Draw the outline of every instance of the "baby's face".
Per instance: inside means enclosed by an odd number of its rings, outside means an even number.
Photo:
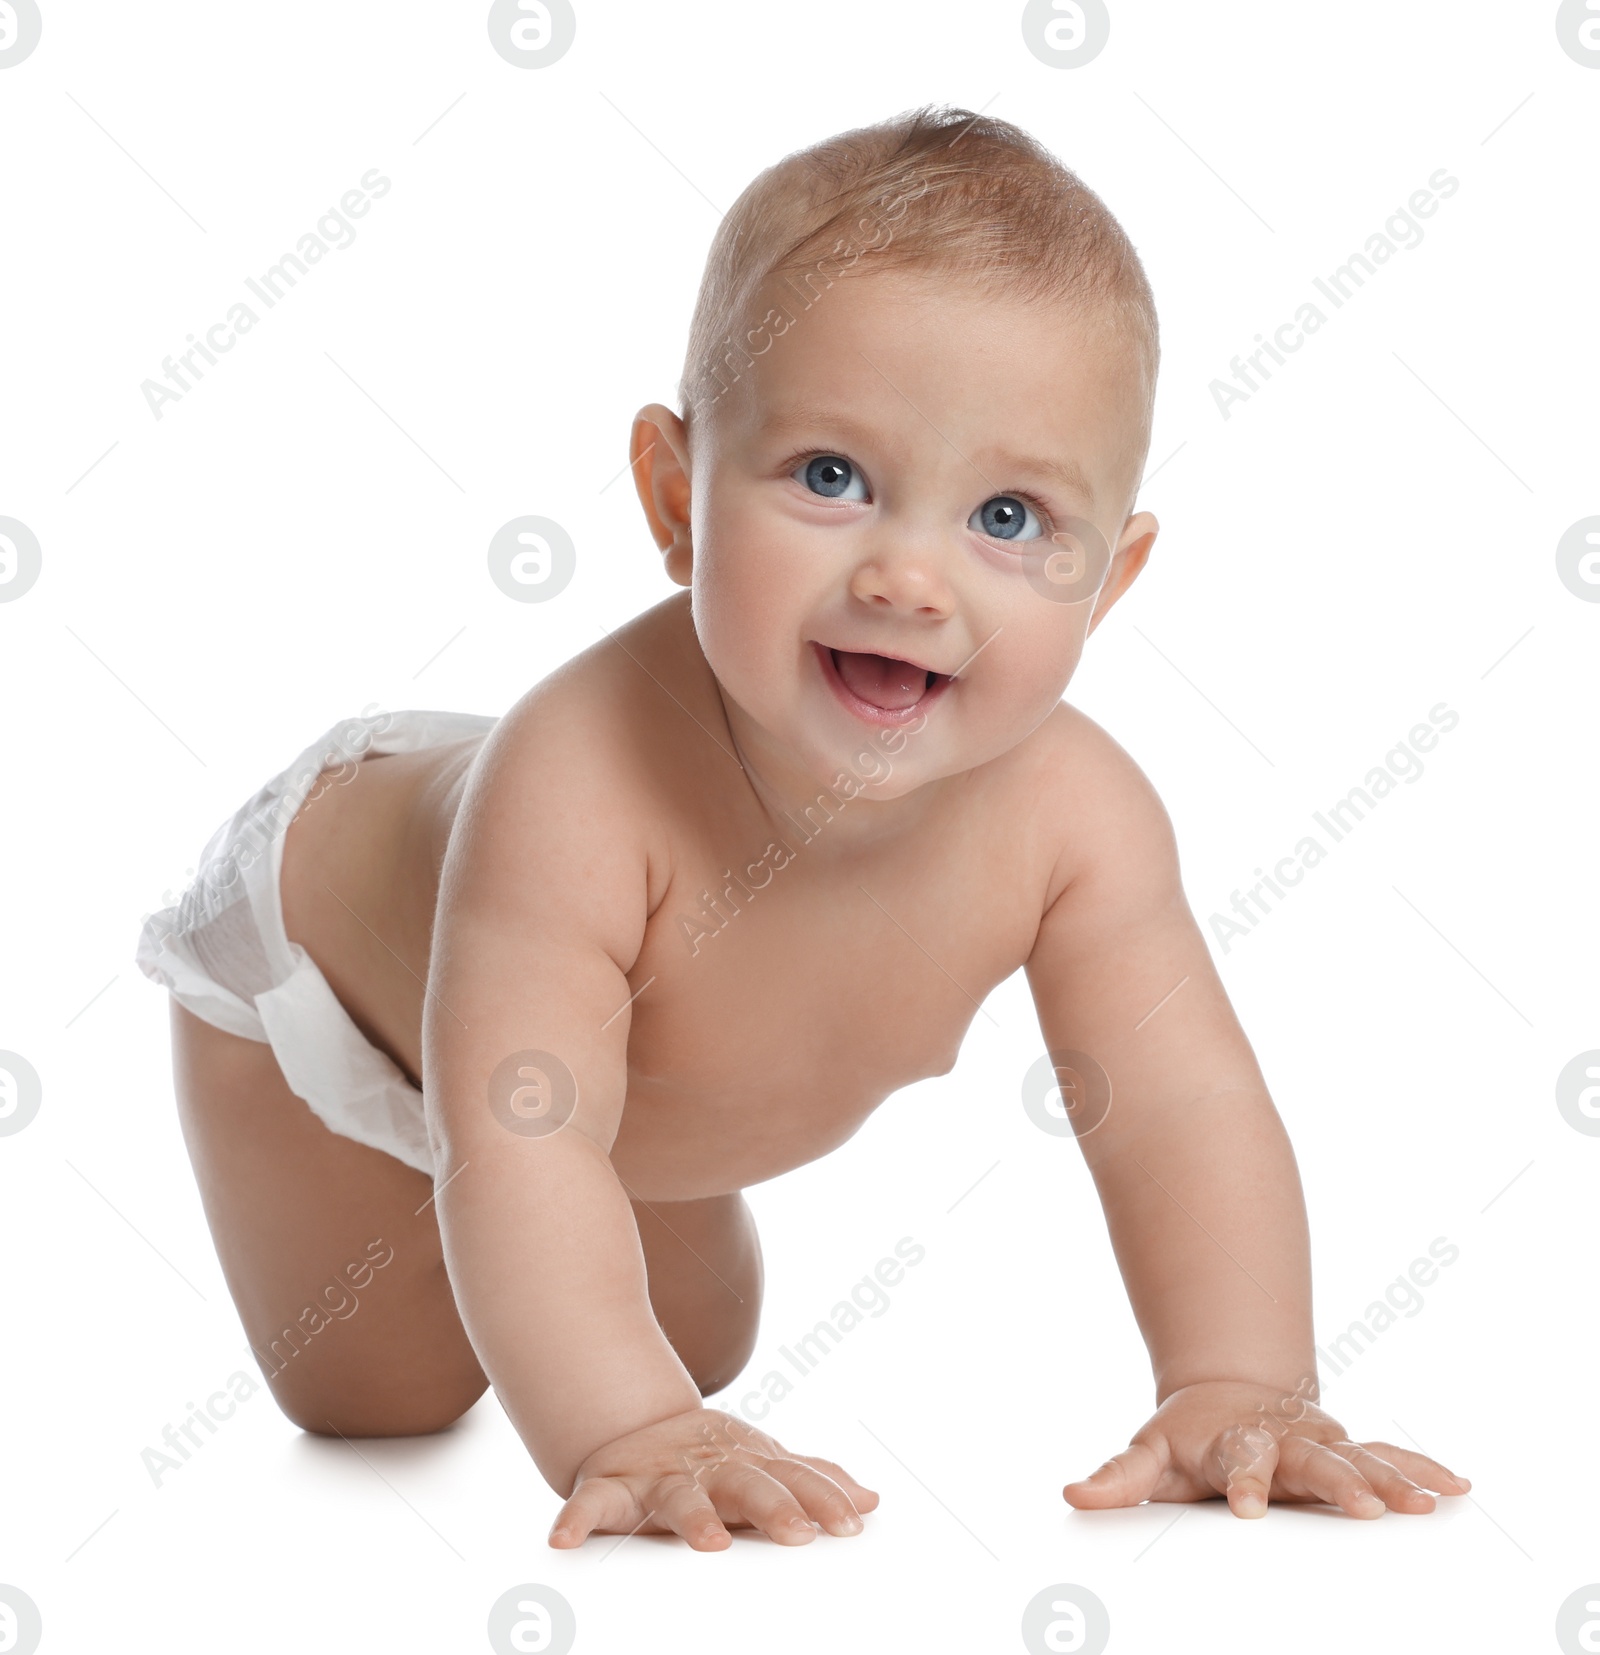
[[[1141,568],[1157,526],[1148,513],[1127,517],[1140,456],[1143,395],[1130,354],[1100,341],[1059,306],[1029,307],[913,272],[843,277],[804,310],[787,287],[771,286],[762,305],[795,317],[697,425],[691,449],[689,536],[694,623],[744,754],[778,786],[833,786],[842,770],[864,784],[863,797],[888,800],[997,756],[1027,737],[1059,702],[1091,629]]]

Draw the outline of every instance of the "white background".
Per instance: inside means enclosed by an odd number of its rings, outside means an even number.
[[[1595,711],[1600,611],[1557,580],[1556,541],[1599,506],[1593,177],[1600,75],[1560,51],[1551,4],[1113,4],[1110,45],[1085,68],[1049,68],[1024,48],[1019,6],[580,4],[576,45],[554,66],[518,70],[489,48],[484,7],[46,4],[40,48],[0,78],[0,513],[25,521],[44,548],[38,584],[0,611],[0,1041],[41,1073],[43,1110],[0,1148],[1,1576],[41,1606],[45,1650],[480,1650],[489,1604],[519,1582],[550,1583],[575,1607],[579,1650],[1021,1650],[1021,1609],[1043,1586],[1080,1583],[1108,1606],[1112,1649],[1553,1649],[1557,1606],[1600,1573],[1595,1515],[1595,1186],[1600,1146],[1557,1113],[1556,1074],[1596,1046]],[[1018,1086],[1043,1046],[1020,974],[992,995],[953,1073],[893,1097],[837,1155],[754,1190],[769,1286],[752,1383],[907,1235],[927,1256],[764,1423],[794,1449],[837,1458],[884,1496],[861,1537],[787,1550],[745,1533],[721,1556],[642,1536],[556,1555],[543,1542],[557,1504],[490,1397],[443,1437],[351,1447],[298,1434],[262,1389],[157,1488],[139,1453],[247,1361],[174,1118],[164,996],[131,963],[140,918],[181,888],[210,830],[324,728],[369,704],[502,712],[534,681],[670,591],[623,469],[634,410],[673,397],[694,297],[717,218],[758,170],[801,145],[928,101],[985,109],[1033,132],[1107,200],[1141,252],[1161,311],[1164,357],[1145,505],[1163,524],[1150,568],[1093,641],[1069,695],[1138,758],[1175,818],[1190,899],[1203,924],[1443,701],[1460,723],[1294,893],[1217,961],[1297,1146],[1313,1225],[1317,1335],[1324,1348],[1441,1235],[1460,1257],[1323,1395],[1355,1436],[1416,1443],[1475,1481],[1432,1515],[1362,1523],[1313,1507],[1241,1523],[1217,1503],[1074,1515],[1059,1490],[1123,1445],[1154,1405],[1148,1367],[1077,1148],[1028,1122]],[[153,419],[139,387],[376,166],[393,190],[188,396]],[[1461,187],[1274,379],[1224,420],[1209,389],[1443,166]],[[555,517],[578,543],[577,576],[555,602],[515,604],[486,575],[489,536],[521,513]]]

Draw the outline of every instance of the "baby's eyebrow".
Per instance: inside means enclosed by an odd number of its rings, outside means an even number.
[[[952,451],[975,469],[998,489],[1004,485],[993,481],[994,474],[1022,479],[1045,479],[1081,496],[1092,507],[1095,503],[1094,491],[1082,466],[1070,456],[1047,459],[1021,456],[997,447],[984,447],[969,456],[945,438]],[[853,443],[871,442],[877,435],[871,427],[844,413],[820,407],[798,406],[771,412],[761,425],[768,434],[779,435],[791,432],[833,432]]]
[[[792,405],[786,408],[770,411],[761,422],[761,430],[768,435],[782,435],[792,433],[818,433],[823,430],[835,432],[854,443],[865,443],[877,436],[872,428],[847,414],[811,405]]]
[[[1071,457],[1044,459],[1013,455],[1003,450],[980,449],[972,462],[976,464],[981,456],[985,459],[984,471],[992,470],[1024,478],[1042,477],[1071,492],[1078,493],[1092,508],[1095,503],[1094,491],[1081,465]]]

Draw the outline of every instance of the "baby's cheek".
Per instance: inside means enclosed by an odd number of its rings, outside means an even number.
[[[736,665],[753,672],[768,672],[792,656],[803,628],[802,617],[806,596],[798,588],[798,572],[782,544],[759,538],[759,530],[753,526],[749,536],[731,544],[726,535],[715,536],[697,572],[703,577],[696,594],[696,615],[707,618],[707,631],[714,633],[714,646],[731,669]],[[703,636],[708,651],[713,644]]]
[[[762,583],[747,570],[729,571],[726,575],[713,564],[705,571],[703,583],[697,579],[694,599],[696,627],[702,648],[716,678],[743,703],[775,670],[776,635],[770,602],[764,602]]]
[[[1031,630],[1026,625],[1011,625],[1004,629],[992,647],[997,651],[1011,636],[1014,645],[992,664],[990,711],[999,719],[1015,721],[1022,729],[1032,729],[1061,699],[1081,656],[1080,632],[1059,628]]]

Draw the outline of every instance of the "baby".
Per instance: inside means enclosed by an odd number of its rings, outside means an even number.
[[[1089,636],[1147,563],[1158,523],[1133,507],[1149,444],[1157,361],[1157,317],[1139,257],[1101,200],[1019,128],[962,110],[926,109],[791,154],[748,186],[716,232],[695,314],[677,413],[653,402],[633,422],[631,470],[668,578],[682,589],[547,677],[501,718],[413,711],[335,725],[218,829],[183,900],[146,920],[138,960],[172,991],[174,1074],[183,1128],[227,1282],[280,1407],[304,1430],[352,1437],[434,1432],[463,1414],[490,1383],[561,1505],[549,1543],[570,1548],[593,1532],[669,1531],[712,1551],[743,1524],[787,1545],[858,1532],[879,1498],[834,1461],[798,1453],[704,1399],[732,1383],[754,1350],[762,1284],[760,1246],[742,1190],[832,1151],[896,1088],[949,1070],[984,995],[1024,967],[1063,1104],[1094,1178],[1156,1380],[1156,1410],[1126,1449],[1062,1492],[1080,1510],[1224,1496],[1239,1517],[1261,1516],[1269,1500],[1332,1502],[1354,1517],[1427,1510],[1470,1485],[1421,1453],[1350,1437],[1317,1403],[1306,1218],[1292,1149],[1184,897],[1170,821],[1148,780],[1112,736],[1061,699]]]

